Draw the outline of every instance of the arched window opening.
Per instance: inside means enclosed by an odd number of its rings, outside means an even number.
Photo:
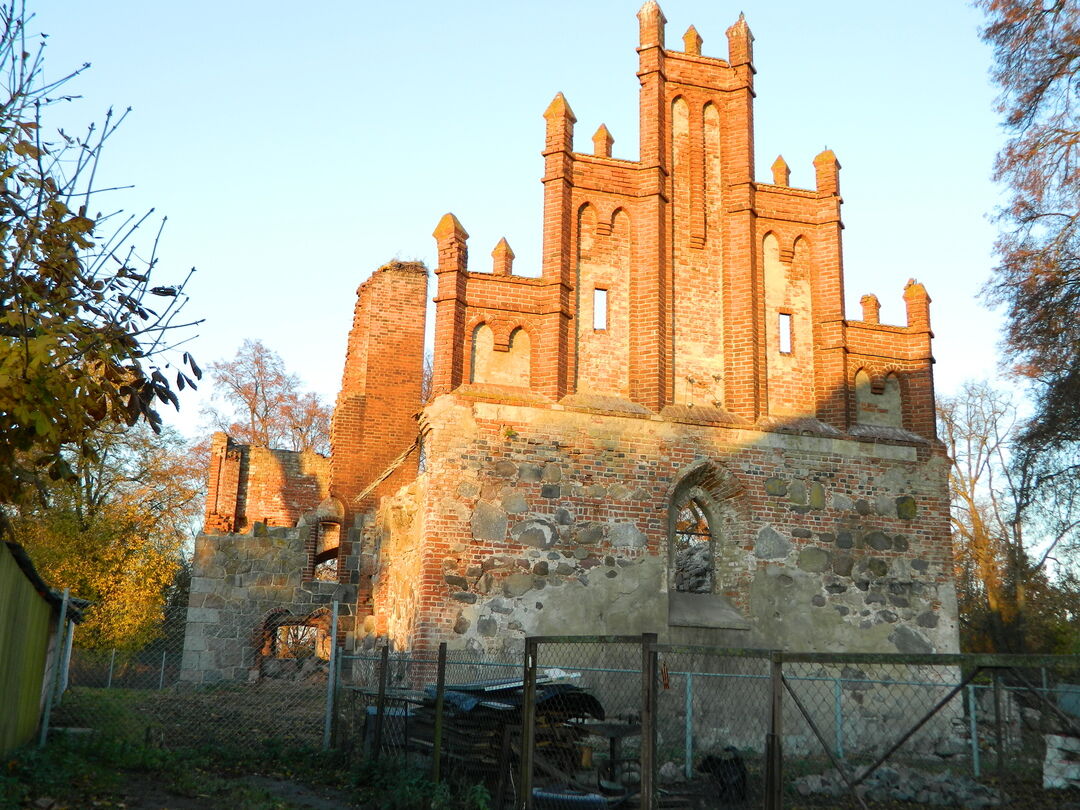
[[[691,593],[712,593],[714,583],[714,540],[704,504],[700,501],[701,491],[694,488],[684,502],[677,504],[672,544],[672,586],[675,591]]]
[[[315,655],[316,648],[317,628],[311,625],[282,625],[277,628],[276,649],[276,657],[283,658],[308,658]]]
[[[314,563],[314,579],[322,581],[339,582],[339,574],[340,524],[329,522],[321,522],[319,526]]]
[[[304,576],[305,580],[309,578],[322,581],[339,582],[341,573],[341,557],[340,550],[342,535],[342,528],[346,513],[343,503],[337,497],[328,497],[320,503],[313,515],[308,517],[310,527],[308,543],[306,547],[309,563]]]
[[[330,659],[331,640],[326,616],[321,614],[312,614],[306,617],[287,617],[277,625],[274,640],[274,657],[292,659],[316,658],[325,661]]]
[[[256,666],[266,676],[280,675],[280,670],[263,670],[263,664],[270,659],[284,659],[299,660],[313,658],[325,661],[329,660],[331,647],[330,628],[330,613],[323,607],[305,616],[297,616],[282,607],[269,612],[255,632]]]

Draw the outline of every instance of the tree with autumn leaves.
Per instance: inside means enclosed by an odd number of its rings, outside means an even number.
[[[44,72],[44,36],[30,36],[24,0],[0,3],[0,534],[26,546],[47,583],[94,602],[82,632],[83,641],[98,645],[137,644],[156,632],[165,595],[181,563],[180,546],[194,492],[191,476],[177,469],[185,455],[177,435],[163,428],[158,408],[179,406],[177,392],[193,386],[202,373],[191,356],[176,347],[191,336],[184,315],[186,274],[177,281],[161,281],[157,252],[159,230],[141,238],[151,215],[127,217],[99,213],[107,203],[94,181],[104,148],[126,115],[108,112],[100,125],[92,124],[79,134],[49,128],[49,110],[74,98],[68,87],[82,69],[51,79]]]
[[[86,439],[94,455],[71,454],[72,478],[49,483],[44,496],[23,504],[12,516],[12,535],[25,547],[39,571],[50,584],[70,588],[73,594],[93,602],[79,631],[80,647],[138,649],[153,639],[160,630],[169,593],[183,570],[185,548],[191,541],[201,515],[205,473],[182,436],[169,426],[155,432],[146,422],[133,426],[101,427]]]
[[[1007,187],[1010,197],[996,217],[1001,230],[996,246],[998,264],[986,290],[989,302],[1004,308],[1007,320],[1003,346],[1012,370],[1031,383],[1035,412],[1019,435],[1018,451],[1032,486],[1057,473],[1080,476],[1080,456],[1063,459],[1056,449],[1080,447],[1080,105],[1080,7],[1075,0],[977,0],[987,16],[983,36],[994,50],[993,77],[1000,87],[999,108],[1010,136],[998,155],[994,176]],[[1046,461],[1065,462],[1065,469],[1054,470]]]
[[[218,403],[205,406],[202,414],[212,429],[224,431],[241,443],[297,451],[311,450],[325,454],[329,452],[331,410],[316,393],[302,390],[299,376],[288,371],[281,357],[259,340],[244,340],[233,359],[213,362],[208,367],[213,386],[213,400]]]
[[[1007,319],[1003,347],[1010,373],[1028,382],[1033,412],[1022,421],[1009,398],[987,386],[969,386],[939,406],[944,437],[953,456],[953,520],[958,552],[958,581],[969,646],[1011,651],[1075,651],[1079,640],[1066,631],[1080,614],[1080,589],[1076,565],[1080,551],[1080,151],[1080,7],[1075,0],[975,0],[986,16],[982,36],[994,51],[993,77],[1000,89],[999,106],[1009,137],[998,155],[994,177],[1008,188],[1008,202],[995,214],[1000,230],[996,245],[997,265],[984,291],[989,303],[1003,308]]]
[[[144,253],[132,244],[149,215],[118,221],[96,212],[102,201],[93,180],[104,148],[124,117],[109,112],[102,123],[77,134],[47,128],[47,113],[53,105],[72,99],[66,87],[79,71],[53,79],[44,77],[44,39],[32,43],[23,2],[12,0],[0,7],[0,407],[0,503],[21,503],[38,492],[44,481],[70,479],[72,455],[92,459],[95,450],[87,440],[100,426],[133,425],[142,420],[155,428],[161,424],[159,405],[178,405],[176,391],[192,385],[201,372],[189,354],[169,351],[183,336],[184,283],[160,283],[152,279],[157,270],[156,236]]]

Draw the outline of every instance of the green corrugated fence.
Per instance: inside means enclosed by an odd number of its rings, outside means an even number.
[[[53,606],[38,591],[24,573],[5,543],[0,542],[0,696],[0,755],[31,740],[37,728],[43,704],[43,684],[50,638],[53,627]]]

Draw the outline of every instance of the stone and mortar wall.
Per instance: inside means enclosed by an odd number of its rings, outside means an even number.
[[[357,585],[318,581],[301,581],[310,553],[304,548],[310,532],[306,524],[295,528],[269,528],[257,523],[249,534],[200,535],[196,541],[181,677],[185,682],[206,683],[224,680],[244,680],[259,675],[257,649],[259,632],[270,611],[284,609],[302,618],[339,600],[339,640],[352,637]]]
[[[956,606],[950,572],[946,458],[931,446],[754,430],[674,421],[635,412],[628,402],[623,413],[491,403],[453,395],[438,398],[427,410],[429,465],[421,486],[383,502],[379,525],[385,548],[399,550],[379,556],[378,569],[401,567],[400,550],[419,540],[419,560],[410,559],[408,575],[380,575],[374,590],[375,626],[380,628],[406,590],[419,608],[407,645],[422,648],[442,640],[476,650],[517,649],[526,634],[659,632],[664,639],[827,651],[950,652],[957,649]],[[736,615],[728,620],[669,624],[668,551],[668,499],[681,474],[706,458],[718,462],[742,490],[735,508],[740,518],[719,540],[716,559],[723,562],[716,588]],[[397,511],[416,512],[423,511],[403,529],[388,518]]]

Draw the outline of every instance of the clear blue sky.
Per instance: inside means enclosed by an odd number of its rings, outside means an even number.
[[[590,136],[602,121],[613,132],[615,157],[637,157],[636,0],[588,2],[316,2],[304,4],[246,0],[76,3],[38,1],[33,29],[50,33],[47,68],[54,75],[88,61],[93,67],[72,86],[84,98],[61,113],[66,125],[98,118],[110,106],[135,109],[106,152],[102,181],[137,185],[113,198],[113,206],[135,212],[154,207],[169,218],[162,249],[161,280],[199,268],[189,290],[191,315],[207,318],[191,348],[201,363],[231,356],[244,338],[261,338],[316,390],[331,400],[337,391],[356,287],[377,267],[393,257],[436,263],[432,231],[442,213],[454,211],[470,233],[471,260],[485,269],[497,239],[507,236],[523,273],[539,270],[543,111],[557,90],[565,93],[578,118],[576,148],[591,151]],[[989,176],[1001,138],[988,75],[991,54],[978,38],[979,14],[964,3],[933,0],[896,3],[667,0],[668,46],[681,48],[681,35],[692,22],[704,39],[703,54],[726,57],[725,29],[744,11],[755,37],[757,178],[768,181],[771,161],[781,152],[792,167],[792,185],[813,186],[812,156],[828,145],[842,162],[848,314],[858,318],[858,297],[872,291],[882,300],[882,321],[903,323],[902,289],[909,276],[925,282],[931,296],[939,391],[948,392],[965,379],[993,375],[999,320],[975,299],[991,268],[994,227],[986,218],[1000,197]],[[189,432],[197,425],[198,402],[188,397],[177,424]]]

